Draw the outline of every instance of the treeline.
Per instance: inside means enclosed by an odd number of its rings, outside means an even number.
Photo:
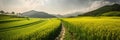
[[[14,11],[12,12],[8,12],[1,10],[0,9],[0,14],[7,15],[21,15],[21,13],[15,13]]]

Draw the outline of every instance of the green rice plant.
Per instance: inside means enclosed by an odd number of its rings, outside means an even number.
[[[63,22],[67,31],[65,32],[67,32],[65,38],[66,36],[65,40],[69,40],[67,39],[72,40],[120,40],[120,19],[109,18],[105,17],[107,18],[102,17],[104,18],[100,17],[102,18],[96,18],[92,17],[94,18],[75,18],[63,19],[64,21]],[[70,36],[72,37],[69,37]]]
[[[33,22],[43,21],[39,19],[32,19],[28,21],[28,20],[15,21],[6,23],[4,23],[0,24],[0,28],[1,30],[4,29],[16,27],[20,26],[24,26],[28,24],[35,23]]]
[[[61,29],[60,22],[59,20],[47,20],[41,23],[36,24],[23,28],[12,30],[12,29],[8,31],[4,31],[0,32],[0,40],[47,40],[51,39],[51,40],[55,39],[58,35]],[[21,27],[22,27],[22,26],[21,25]],[[52,37],[51,38],[51,36],[52,36]]]

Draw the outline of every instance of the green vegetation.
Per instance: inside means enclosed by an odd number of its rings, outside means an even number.
[[[14,18],[21,18],[23,17],[19,17],[15,15],[10,15],[0,14],[0,20],[2,20]]]
[[[80,17],[82,18],[75,18],[63,19],[63,22],[66,29],[65,40],[120,40],[120,19],[118,19],[115,17],[107,17],[109,18],[105,17],[106,18],[102,17],[101,18],[99,17],[86,17],[88,18],[84,17]],[[114,19],[115,18],[117,19]]]
[[[5,19],[12,18],[12,16],[6,15],[4,15],[0,14],[0,20]]]
[[[110,7],[111,8],[111,6],[108,7],[107,5],[105,8],[107,11],[101,12],[104,8],[103,9],[98,9],[101,10],[101,11],[95,11],[95,14],[89,14],[92,15],[92,17],[91,16],[82,17],[82,16],[81,17],[76,17],[76,18],[29,18],[29,17],[18,17],[18,16],[14,16],[14,15],[4,15],[4,14],[0,14],[0,40],[55,40],[57,37],[59,39],[65,38],[63,40],[120,40],[120,17],[119,16],[120,16],[120,12],[119,11],[114,11],[114,10],[117,10],[117,8],[113,8],[111,9],[112,11],[109,12],[108,13],[109,9],[106,9],[106,8],[109,8]],[[62,35],[62,33],[61,32],[64,32],[65,33],[65,35],[64,34]],[[2,11],[0,13],[4,13],[4,11]],[[117,4],[114,5],[115,7],[118,7],[116,6]],[[14,12],[11,13],[16,14]],[[97,17],[93,17],[93,16],[97,16]],[[64,30],[61,29],[66,28]],[[109,16],[109,17],[106,17],[106,16]],[[61,36],[61,38],[58,37]],[[96,14],[97,12],[98,14]],[[113,10],[113,9],[115,9]],[[113,6],[112,6],[113,7]],[[94,13],[94,12],[93,12]],[[99,16],[98,15],[99,15]],[[112,16],[112,17],[111,17]],[[61,34],[61,35],[60,35]],[[62,36],[61,35],[62,35]]]
[[[15,18],[17,19],[14,18],[12,19],[6,19],[5,21],[9,20],[10,22],[1,23],[0,26],[0,40],[50,40],[48,39],[54,40],[59,34],[61,29],[60,22],[59,20],[55,19],[47,20],[47,19],[33,18],[29,18],[29,20],[22,18],[24,19],[19,19]],[[0,20],[1,22],[5,20]],[[15,20],[20,20],[18,21],[13,21]]]
[[[120,12],[116,11],[112,11],[112,12],[103,13],[102,16],[120,16]]]
[[[107,5],[97,9],[86,13],[82,15],[79,16],[99,16],[107,12],[116,11],[120,11],[120,5],[118,4],[114,4],[112,5]]]
[[[13,22],[4,23],[0,24],[2,26],[0,28],[2,32],[2,29],[6,29],[11,28],[13,29],[15,26],[15,28],[18,27],[16,28],[23,26],[25,26],[30,25],[28,26],[33,25],[36,23],[40,23],[42,21],[39,19],[32,19],[28,21],[28,20],[15,21],[10,20]]]

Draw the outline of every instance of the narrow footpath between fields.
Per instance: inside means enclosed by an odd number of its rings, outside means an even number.
[[[60,34],[55,40],[64,40],[65,36],[64,38],[65,34],[65,28],[62,22],[62,28]]]

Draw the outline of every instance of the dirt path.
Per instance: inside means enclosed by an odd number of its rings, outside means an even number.
[[[62,25],[62,29],[59,36],[54,40],[64,40],[65,36],[64,38],[65,34],[65,28],[63,24]]]

